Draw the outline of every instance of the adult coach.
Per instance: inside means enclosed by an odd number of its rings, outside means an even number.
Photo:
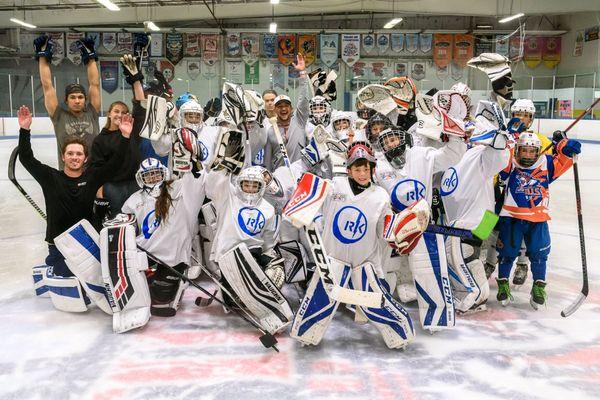
[[[87,94],[83,85],[76,83],[68,84],[65,88],[64,101],[66,108],[60,107],[53,81],[50,66],[53,53],[53,43],[47,35],[42,35],[34,40],[35,57],[38,61],[40,78],[44,95],[44,105],[52,121],[57,140],[57,152],[59,169],[64,169],[64,163],[61,156],[61,150],[68,136],[74,136],[84,141],[89,149],[91,147],[93,140],[99,133],[99,114],[101,106],[100,97],[100,78],[97,63],[98,58],[94,46],[94,40],[90,38],[81,39],[77,43],[81,53],[83,62],[87,69],[88,87]]]

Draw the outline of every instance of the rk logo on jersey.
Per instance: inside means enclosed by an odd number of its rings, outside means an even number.
[[[205,144],[201,141],[199,139],[198,144],[200,156],[200,161],[204,161],[208,158],[209,154],[208,153],[208,149]]]
[[[262,212],[256,208],[250,207],[243,207],[238,214],[238,223],[243,232],[251,236],[255,236],[261,232],[264,227],[265,223],[265,218]]]
[[[425,186],[422,182],[412,179],[406,179],[399,182],[393,189],[391,195],[392,206],[399,211],[403,210],[419,200],[425,198],[426,193]]]
[[[458,185],[459,181],[457,172],[455,168],[451,167],[444,174],[442,178],[441,185],[441,195],[446,196],[452,194],[456,189]]]
[[[333,232],[335,237],[341,242],[345,244],[351,244],[360,241],[366,233],[368,224],[365,214],[359,209],[353,206],[345,206],[338,211],[335,215],[333,223]]]
[[[145,239],[149,239],[157,228],[160,226],[161,218],[157,218],[155,214],[155,210],[153,210],[147,214],[143,221],[142,228],[142,232]]]

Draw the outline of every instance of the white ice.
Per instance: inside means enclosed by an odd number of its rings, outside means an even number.
[[[600,296],[598,292],[600,245],[600,145],[584,144],[579,163],[591,293],[581,308],[569,318],[561,318],[560,311],[574,300],[581,288],[581,266],[573,178],[571,171],[551,185],[552,220],[550,226],[553,241],[548,270],[548,307],[535,313],[529,305],[530,275],[524,287],[512,290],[516,300],[506,308],[495,302],[496,285],[492,282],[492,293],[487,312],[457,318],[456,329],[431,335],[418,328],[416,341],[403,351],[388,350],[372,325],[355,325],[350,314],[341,308],[319,347],[303,347],[285,335],[278,337],[280,353],[262,348],[255,331],[234,315],[225,315],[218,304],[200,309],[193,304],[198,292],[191,287],[186,293],[182,307],[174,318],[152,318],[144,329],[120,335],[112,333],[110,318],[94,306],[84,314],[69,314],[54,310],[49,299],[33,296],[30,269],[45,259],[44,222],[7,178],[7,161],[16,139],[0,140],[0,361],[0,399],[323,399],[548,399],[598,399],[600,391]],[[56,165],[55,141],[49,138],[33,138],[35,156],[46,163]],[[39,205],[43,205],[41,189],[19,164],[16,174],[20,183]],[[418,326],[418,316],[414,304],[407,307]]]

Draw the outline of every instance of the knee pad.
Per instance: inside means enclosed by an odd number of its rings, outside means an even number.
[[[76,277],[63,277],[54,275],[51,267],[46,269],[46,274],[43,281],[49,292],[52,303],[56,309],[67,312],[85,312],[90,301],[85,294],[79,281]]]
[[[39,297],[50,297],[50,294],[48,288],[44,282],[45,274],[46,276],[46,270],[50,267],[46,264],[42,265],[36,266],[32,268],[32,276],[34,287],[35,295]]]

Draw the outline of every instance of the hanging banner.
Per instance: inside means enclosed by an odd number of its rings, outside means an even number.
[[[454,36],[453,57],[453,62],[462,68],[464,68],[469,60],[473,58],[474,48],[474,39],[473,35],[467,34],[455,34]]]
[[[435,67],[436,73],[437,78],[442,81],[444,81],[448,78],[450,71],[450,65],[446,65],[448,66],[441,67],[437,66]]]
[[[227,81],[238,84],[242,84],[243,81],[244,67],[243,68],[244,63],[240,61],[226,61],[226,73]]]
[[[509,43],[509,59],[514,62],[520,61],[522,57],[523,52],[522,51],[522,44],[520,36],[516,35],[514,35],[510,38]]]
[[[295,62],[296,44],[296,34],[284,34],[278,35],[277,42],[277,50],[278,58],[281,63],[286,66],[290,65]]]
[[[429,33],[423,33],[419,34],[419,47],[421,52],[425,54],[427,54],[431,52],[432,48],[433,34]]]
[[[108,61],[100,60],[100,69],[101,81],[102,89],[108,93],[112,93],[119,87],[119,83],[118,79],[119,75],[119,61]]]
[[[183,35],[180,33],[166,33],[166,58],[175,66],[183,57]]]
[[[163,36],[164,35],[155,33],[151,35],[150,57],[162,57],[163,55]]]
[[[464,68],[466,67],[462,67],[454,62],[450,65],[451,72],[450,74],[453,80],[458,81],[459,81],[463,78],[464,72]]]
[[[360,35],[356,34],[342,34],[342,43],[341,52],[342,60],[350,67],[354,65],[354,63],[360,59]]]
[[[435,34],[433,37],[433,58],[435,65],[441,68],[448,66],[452,58],[452,47],[453,39],[452,34]]]
[[[263,55],[267,58],[271,59],[277,57],[277,34],[263,34]]]
[[[339,34],[320,34],[320,58],[323,63],[328,67],[332,67],[336,63],[338,59],[339,49]]]
[[[426,76],[425,64],[422,62],[414,62],[416,63],[412,63],[411,74],[412,79],[419,81],[425,78]]]
[[[486,35],[488,36],[476,36],[475,39],[475,56],[478,56],[483,53],[492,53],[493,51],[493,39],[494,37],[490,35]]]
[[[599,25],[593,27],[585,29],[584,37],[586,42],[597,40],[599,39],[600,27]]]
[[[406,49],[408,52],[413,53],[417,51],[418,46],[419,34],[415,33],[408,33],[405,35]]]
[[[201,74],[204,78],[211,79],[216,77],[217,75],[217,64],[213,62],[214,63],[210,64],[203,62],[201,64]]]
[[[404,49],[404,34],[402,33],[393,33],[390,35],[391,49],[392,51],[398,53],[403,51]]]
[[[526,66],[530,68],[534,68],[538,66],[541,62],[542,58],[542,38],[533,36],[527,36],[524,43],[524,50],[523,59]]]
[[[257,85],[260,83],[259,80],[259,70],[260,63],[254,63],[251,65],[244,63],[244,84]]]
[[[117,44],[117,38],[116,33],[112,32],[104,32],[106,33],[102,33],[102,46],[106,49],[108,53],[111,53],[115,48]]]
[[[542,39],[542,58],[545,65],[549,68],[553,68],[557,66],[560,62],[561,58],[561,47],[562,37],[546,37]]]
[[[373,34],[363,34],[362,37],[362,45],[363,49],[366,54],[371,54],[375,48],[375,35]]]
[[[369,60],[366,67],[368,79],[371,81],[382,81],[386,80],[390,75],[388,68],[388,60]]]
[[[394,65],[394,76],[397,77],[403,77],[408,76],[408,63],[404,62],[395,62]]]
[[[201,70],[200,69],[200,59],[188,59],[186,63],[188,76],[189,76],[191,80],[196,80],[200,74]]]
[[[376,36],[377,44],[377,48],[380,56],[381,55],[385,55],[389,48],[390,44],[390,35],[388,34],[377,34]]]
[[[578,31],[576,37],[573,53],[573,57],[578,57],[582,55],[583,51],[584,35],[583,31]]]
[[[271,61],[272,88],[277,91],[285,92],[287,85],[287,75],[288,77],[287,67],[276,61]]]
[[[50,38],[54,45],[53,51],[52,62],[53,65],[59,65],[65,57],[65,34],[62,32],[52,32],[48,34]]]
[[[200,34],[196,33],[187,33],[185,36],[185,55],[191,57],[200,57]]]
[[[315,62],[316,58],[316,34],[309,34],[305,35],[303,34],[298,36],[298,52],[304,56],[305,64],[307,66],[309,66]]]
[[[117,35],[117,53],[122,54],[131,54],[132,52],[133,41],[133,37],[131,33],[127,32],[118,32]]]
[[[170,83],[174,79],[175,75],[175,67],[170,61],[162,59],[164,60],[160,60],[160,61],[157,65],[158,70],[162,72],[166,80]]]
[[[201,39],[202,55],[204,63],[211,66],[215,64],[218,59],[219,55],[219,35],[215,34],[202,34]]]
[[[90,39],[94,40],[94,46],[98,53],[101,45],[101,38],[100,33],[96,32],[87,32],[86,35],[87,38],[92,38]]]
[[[245,63],[249,65],[252,65],[257,62],[259,57],[260,51],[260,35],[257,33],[241,33],[241,46],[242,58]]]
[[[496,38],[495,52],[506,57],[510,56],[509,55],[509,42],[508,37],[507,37],[503,35],[497,35]]]
[[[290,80],[295,80],[299,78],[299,71],[296,70],[293,65],[289,65],[287,68],[288,72],[288,84]]]
[[[232,57],[239,56],[240,54],[241,47],[240,46],[240,35],[237,33],[231,33],[227,35],[227,39],[226,54],[227,56]]]
[[[81,53],[77,45],[77,41],[78,41],[84,38],[84,33],[68,32],[66,36],[67,57],[72,63],[76,65],[80,65],[82,60],[81,57]]]
[[[358,78],[367,79],[368,77],[367,78],[366,62],[364,61],[356,61],[352,67],[353,76]]]

